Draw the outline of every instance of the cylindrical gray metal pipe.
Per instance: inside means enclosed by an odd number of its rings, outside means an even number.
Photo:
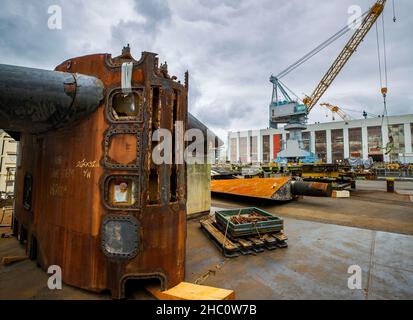
[[[97,78],[80,74],[76,74],[0,64],[0,128],[8,131],[38,133],[72,123],[96,110],[104,96],[104,87],[102,82]]]
[[[16,66],[0,64],[0,128],[12,132],[19,132],[40,133],[72,123],[92,113],[99,105],[104,96],[104,87],[102,82],[95,77],[80,74],[46,70]],[[218,147],[222,143],[205,125],[189,113],[188,118],[188,128],[196,128],[201,130],[205,137],[209,136],[214,138]]]

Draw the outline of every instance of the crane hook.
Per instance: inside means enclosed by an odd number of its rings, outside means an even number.
[[[394,0],[392,1],[393,7],[393,21],[395,24],[396,20],[396,16],[395,5],[395,1]]]

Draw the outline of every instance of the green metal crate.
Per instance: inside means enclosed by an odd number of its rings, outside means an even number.
[[[274,232],[278,232],[284,229],[283,219],[275,216],[265,211],[255,207],[247,208],[215,211],[215,218],[218,225],[221,229],[229,235],[233,237],[247,236],[267,233]],[[249,214],[254,211],[260,215],[270,218],[268,219],[270,220],[251,223],[235,224],[229,220],[232,216]]]

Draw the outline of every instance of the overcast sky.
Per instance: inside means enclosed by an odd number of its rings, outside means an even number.
[[[175,0],[171,1],[155,0],[120,0],[116,1],[100,0],[41,1],[1,0],[0,23],[0,63],[52,69],[66,59],[87,54],[107,52],[115,56],[119,55],[123,45],[130,43],[134,58],[139,59],[141,51],[157,52],[161,61],[167,61],[170,73],[182,80],[185,69],[190,71],[190,111],[217,133],[225,141],[228,130],[258,129],[268,127],[268,110],[272,89],[269,76],[278,73],[347,24],[349,17],[348,8],[352,5],[359,5],[365,12],[374,0]],[[413,16],[413,0],[396,0],[397,23],[393,23],[392,1],[388,0],[384,16],[386,31],[389,80],[388,109],[390,114],[413,113]],[[335,104],[347,109],[364,110],[374,114],[382,114],[383,108],[379,79],[375,30],[374,26],[361,45],[320,101]],[[300,96],[311,93],[347,41],[350,33],[283,79],[288,86]],[[61,30],[48,30],[48,7],[55,4],[61,5],[63,17]],[[316,121],[329,121],[326,110],[316,106],[310,115],[310,123]],[[361,117],[361,114],[348,112],[352,117]]]

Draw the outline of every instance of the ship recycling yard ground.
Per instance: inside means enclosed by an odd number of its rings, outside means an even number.
[[[239,256],[235,258],[224,258],[218,248],[205,235],[200,226],[198,217],[187,220],[187,247],[186,276],[185,281],[210,286],[234,290],[238,299],[246,300],[265,299],[413,299],[413,201],[413,182],[409,181],[396,182],[396,193],[386,193],[386,181],[357,181],[357,190],[351,191],[351,198],[317,198],[305,197],[301,199],[281,204],[276,204],[258,200],[228,199],[224,197],[213,197],[211,211],[256,206],[285,219],[285,232],[288,237],[288,247],[259,253]],[[8,266],[0,265],[0,281],[2,285],[0,292],[0,299],[110,299],[110,295],[92,293],[64,284],[62,290],[50,290],[47,285],[49,275],[37,266],[35,261],[26,260]],[[25,249],[13,237],[0,241],[0,256],[20,256],[25,254]],[[361,289],[349,288],[348,282],[353,273],[348,270],[353,264],[361,267]],[[155,298],[142,288],[133,292],[129,299],[153,299]],[[169,312],[165,309],[158,312]]]

